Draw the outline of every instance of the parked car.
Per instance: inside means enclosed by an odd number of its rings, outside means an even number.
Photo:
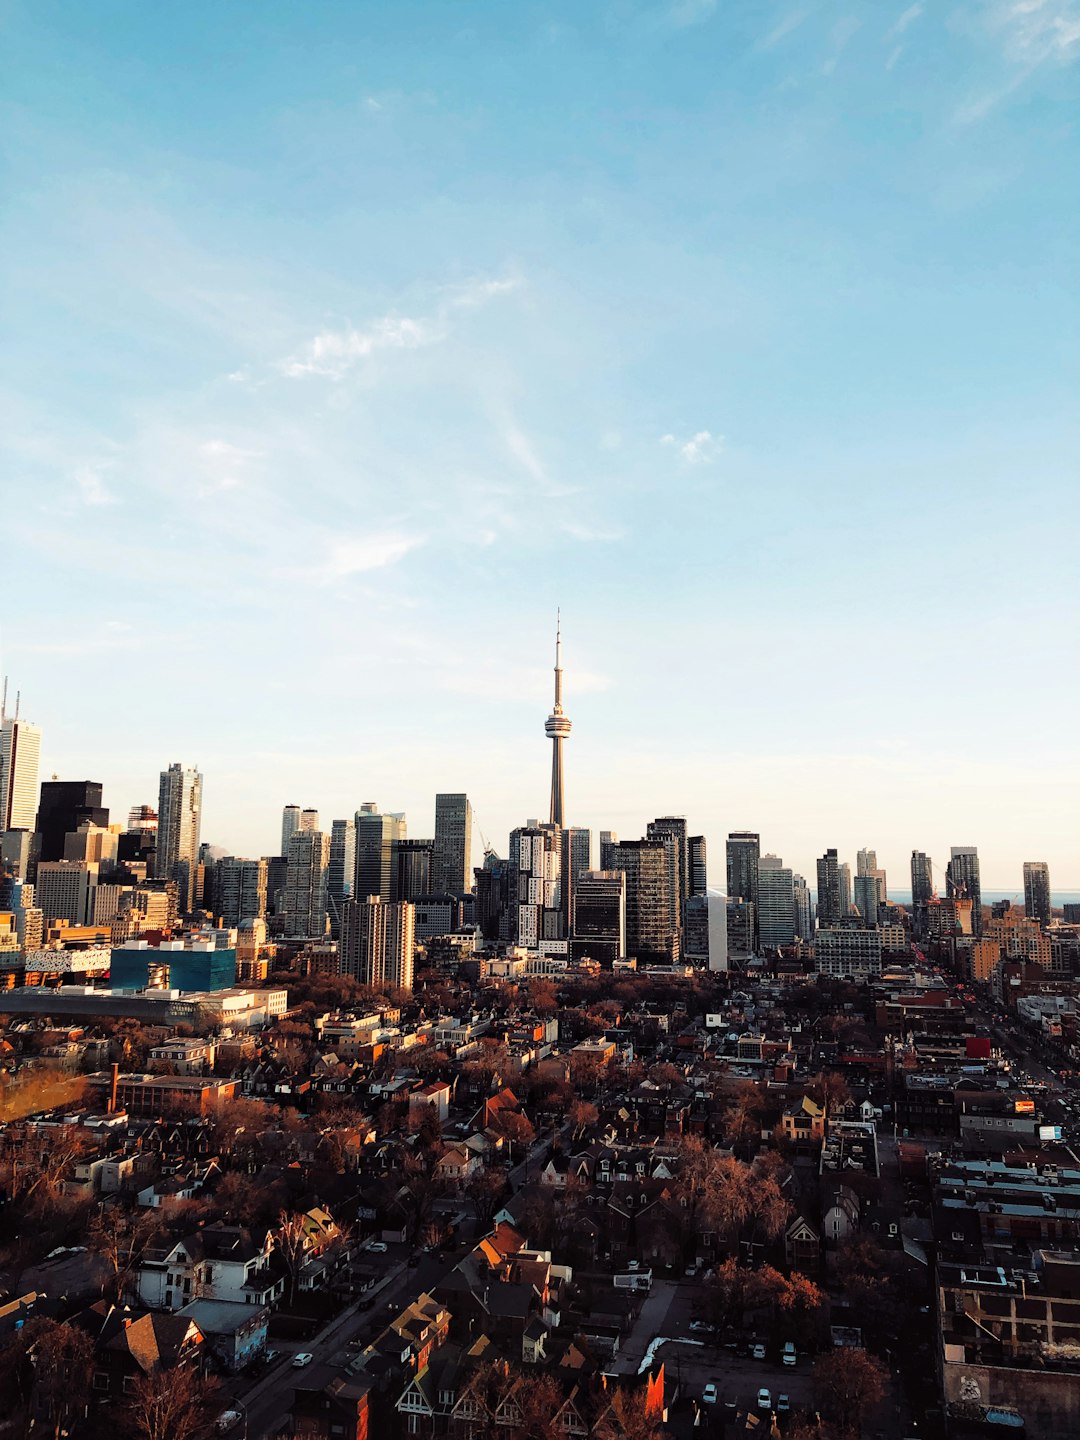
[[[781,1358],[784,1366],[795,1366],[797,1363],[797,1351],[794,1342],[789,1340],[783,1346]]]
[[[303,1368],[311,1364],[314,1358],[313,1354],[306,1352],[300,1352],[293,1356],[292,1364],[293,1368]]]
[[[771,1391],[765,1387],[761,1387],[757,1393],[757,1409],[760,1411],[771,1411],[772,1407]]]
[[[778,1415],[790,1413],[791,1406],[789,1397],[785,1392],[777,1396],[776,1411]]]
[[[714,1326],[703,1320],[698,1319],[690,1322],[689,1328],[690,1332],[697,1334],[710,1334],[714,1333]]]
[[[386,1253],[388,1249],[387,1243],[380,1241],[371,1241],[366,1248],[373,1253]]]
[[[215,1423],[216,1432],[223,1435],[233,1429],[244,1418],[239,1410],[226,1409],[218,1418]]]
[[[751,1358],[757,1361],[764,1361],[766,1357],[766,1346],[761,1342],[757,1342],[752,1345]]]
[[[706,1404],[716,1404],[718,1397],[718,1388],[716,1382],[709,1381],[704,1387],[702,1394],[702,1401]]]

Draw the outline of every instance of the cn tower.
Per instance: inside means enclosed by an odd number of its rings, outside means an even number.
[[[553,711],[545,723],[545,732],[552,742],[552,767],[550,813],[550,824],[563,828],[564,817],[563,741],[571,733],[572,723],[564,714],[562,706],[561,612],[557,618],[555,676],[555,695]]]

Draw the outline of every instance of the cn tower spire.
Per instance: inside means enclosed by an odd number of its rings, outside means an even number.
[[[545,732],[552,742],[552,768],[550,814],[550,823],[561,828],[564,824],[564,780],[562,747],[564,739],[571,733],[571,721],[564,715],[562,705],[561,622],[561,611],[557,611],[557,624],[555,670],[555,694],[553,710],[545,723]]]

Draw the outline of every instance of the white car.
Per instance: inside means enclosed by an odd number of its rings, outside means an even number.
[[[306,1352],[300,1352],[293,1357],[292,1364],[293,1368],[303,1368],[311,1364],[314,1358],[313,1354]]]
[[[757,1393],[757,1408],[761,1411],[771,1411],[772,1407],[771,1391],[767,1388],[761,1387]]]
[[[784,1343],[782,1353],[782,1362],[784,1366],[794,1367],[797,1363],[797,1351],[794,1342],[790,1341]]]
[[[388,1248],[386,1242],[376,1241],[371,1241],[367,1247],[368,1251],[374,1253],[386,1253]]]
[[[756,1361],[764,1361],[766,1357],[766,1346],[762,1343],[758,1342],[753,1345],[751,1353],[751,1357]]]
[[[718,1388],[716,1382],[708,1382],[705,1386],[702,1393],[702,1401],[706,1404],[716,1404],[718,1397]]]
[[[215,1423],[216,1432],[223,1435],[240,1423],[243,1417],[241,1412],[237,1410],[225,1410],[218,1418]]]

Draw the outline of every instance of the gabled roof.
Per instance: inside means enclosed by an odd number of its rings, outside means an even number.
[[[192,1320],[170,1314],[154,1312],[130,1321],[121,1316],[119,1325],[106,1327],[113,1331],[106,1340],[104,1328],[98,1344],[110,1352],[130,1355],[145,1374],[158,1369],[170,1369],[178,1362],[185,1348],[203,1343],[202,1333]]]

